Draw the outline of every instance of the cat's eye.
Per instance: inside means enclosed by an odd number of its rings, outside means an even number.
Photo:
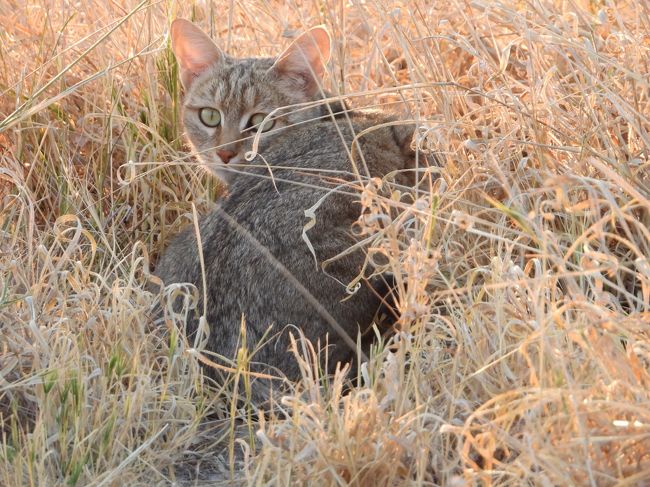
[[[267,120],[265,123],[264,121],[267,115],[263,113],[256,113],[251,116],[249,120],[248,127],[251,128],[255,128],[259,131],[264,132],[268,131],[273,128],[274,124],[275,124],[275,120]]]
[[[217,127],[221,122],[221,114],[219,110],[213,108],[206,107],[199,109],[199,118],[201,122],[205,125],[209,127]]]

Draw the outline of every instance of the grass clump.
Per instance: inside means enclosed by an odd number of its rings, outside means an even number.
[[[20,5],[0,1],[0,485],[147,485],[229,477],[233,472],[241,484],[404,485],[643,485],[650,482],[650,107],[650,12],[646,3],[573,2],[370,2],[355,4],[248,1],[212,3],[90,2],[73,9],[45,0]],[[326,379],[319,372],[319,349],[296,340],[294,350],[305,378],[263,418],[232,401],[236,382],[208,384],[192,347],[184,336],[182,315],[167,315],[165,328],[153,326],[152,309],[159,298],[149,266],[179,227],[210,207],[221,188],[198,168],[184,148],[179,123],[180,88],[167,34],[169,22],[177,16],[191,18],[220,39],[227,52],[243,56],[276,54],[292,32],[323,23],[335,34],[329,85],[357,106],[399,107],[420,124],[417,139],[423,165],[417,185],[409,189],[379,180],[369,181],[360,194],[363,210],[357,230],[370,241],[368,257],[376,274],[392,274],[398,319],[395,334],[381,339],[350,390],[343,372]],[[435,154],[438,165],[425,166],[426,154]]]

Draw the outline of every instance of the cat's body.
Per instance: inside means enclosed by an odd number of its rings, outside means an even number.
[[[398,124],[372,128],[392,120],[386,116],[351,111],[337,117],[326,116],[330,111],[322,107],[311,109],[311,117],[319,113],[324,119],[298,122],[277,121],[277,129],[261,135],[258,156],[228,174],[229,194],[200,223],[207,301],[203,302],[203,275],[194,228],[189,229],[172,241],[157,266],[156,273],[165,283],[188,282],[198,287],[201,300],[187,325],[190,335],[197,329],[197,317],[205,307],[210,336],[207,348],[231,360],[241,345],[240,328],[242,317],[245,321],[247,347],[253,350],[272,324],[272,339],[255,354],[253,370],[283,374],[292,380],[299,376],[297,362],[289,351],[288,324],[300,328],[308,339],[323,344],[329,335],[329,367],[351,358],[351,349],[331,321],[354,341],[359,331],[369,327],[381,301],[365,282],[351,297],[344,286],[362,272],[364,253],[359,249],[334,262],[323,272],[321,263],[345,251],[356,242],[351,233],[351,226],[360,215],[359,176],[355,176],[350,158],[351,151],[363,177],[367,166],[371,177],[412,167],[414,154],[409,146],[413,129]],[[194,107],[185,114],[186,129],[196,151],[202,151],[204,163],[213,164],[215,159],[205,158],[208,131],[198,126]],[[304,213],[322,200],[316,211],[316,224],[306,232],[317,261],[303,237],[303,230],[308,220]],[[241,104],[250,86],[243,81],[227,101]],[[259,401],[267,397],[268,382],[254,389],[254,398]],[[241,110],[222,114],[235,128]],[[194,87],[186,104],[192,104],[199,87]],[[355,135],[369,129],[354,145]],[[249,150],[252,141],[238,142]],[[208,92],[214,97],[215,91],[208,82]],[[227,137],[235,141],[234,127]],[[258,106],[265,103],[249,96]]]
[[[305,295],[263,254],[260,244],[290,272],[329,313],[354,341],[358,331],[369,327],[381,301],[365,282],[352,297],[347,295],[345,286],[361,272],[364,259],[363,250],[358,250],[328,266],[326,275],[319,264],[341,253],[355,243],[350,230],[361,211],[351,166],[344,144],[350,147],[354,135],[345,118],[336,121],[309,123],[260,148],[265,163],[258,157],[231,181],[229,195],[199,223],[207,283],[207,318],[211,331],[208,348],[232,359],[240,345],[239,326],[243,315],[247,326],[247,340],[251,348],[261,339],[270,325],[279,333],[287,323],[299,327],[310,341],[323,343],[329,334],[331,364],[349,359],[352,351]],[[165,283],[190,282],[198,287],[202,296],[202,276],[194,229],[190,228],[172,242],[157,267],[157,273]],[[361,140],[361,146],[372,175],[377,176],[408,167],[410,159],[406,153],[409,143],[399,129],[387,126],[372,134],[372,141]],[[290,378],[297,378],[298,371],[294,357],[288,354],[288,330],[257,353],[253,360],[276,368]],[[328,194],[316,211],[316,225],[306,233],[317,255],[318,267],[302,234],[306,222],[305,211],[315,205],[329,191],[347,181],[352,183]],[[352,115],[355,133],[376,124],[377,120],[361,115]],[[196,328],[196,319],[192,320],[190,332]],[[267,165],[274,167],[271,180]],[[244,229],[237,228],[224,213]],[[200,313],[203,308],[202,302],[196,307]],[[379,146],[376,138],[383,140]]]

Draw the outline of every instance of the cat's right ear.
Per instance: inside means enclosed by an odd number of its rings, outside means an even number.
[[[194,24],[184,19],[177,19],[172,22],[171,27],[172,48],[180,68],[180,75],[183,86],[187,90],[195,78],[206,69],[217,62],[225,55],[222,52],[210,38],[210,37]]]

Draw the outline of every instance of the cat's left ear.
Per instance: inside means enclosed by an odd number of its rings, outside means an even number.
[[[309,96],[315,95],[319,90],[321,81],[325,72],[325,67],[330,58],[331,40],[328,31],[322,26],[317,26],[300,35],[278,58],[271,69],[275,71],[280,77],[288,80],[298,89],[302,90]]]

